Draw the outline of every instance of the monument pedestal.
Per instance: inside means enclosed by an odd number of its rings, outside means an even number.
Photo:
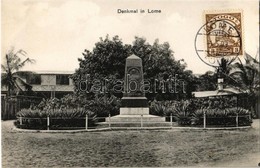
[[[148,105],[147,98],[145,97],[123,97],[122,100],[122,107],[148,107]]]
[[[112,124],[116,124],[127,125],[136,123],[140,125],[141,121],[145,124],[144,126],[153,124],[154,125],[165,122],[165,117],[163,117],[152,115],[149,114],[149,110],[147,100],[145,97],[123,97],[122,100],[122,106],[120,109],[120,114],[112,117],[110,117],[110,121]],[[109,122],[109,118],[106,118],[106,122]]]
[[[160,123],[165,122],[165,117],[163,117],[152,115],[149,114],[149,108],[147,107],[124,107],[120,108],[120,115],[117,115],[110,118],[110,122],[113,123],[118,123],[122,124],[127,123],[125,124],[134,123],[141,123],[141,119],[144,123],[149,123],[147,124],[154,123]],[[106,118],[106,122],[109,122],[109,118]]]
[[[143,115],[149,115],[149,109],[148,107],[142,108],[144,107],[137,107],[133,108],[125,107],[121,107],[120,110],[120,115],[140,115],[138,116]]]

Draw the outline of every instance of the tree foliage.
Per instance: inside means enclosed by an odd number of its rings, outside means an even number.
[[[212,71],[208,71],[198,77],[198,82],[197,82],[198,84],[196,89],[198,90],[196,91],[203,91],[216,90],[217,86],[216,87],[217,83],[217,73],[216,73]]]
[[[259,54],[256,54],[256,58],[254,58],[248,54],[246,53],[245,52],[244,63],[240,58],[239,61],[232,65],[232,69],[229,74],[230,78],[234,80],[234,84],[233,86],[238,88],[242,91],[248,93],[249,105],[254,114],[257,115],[257,110],[259,116],[259,111],[260,111],[258,103],[259,103],[260,83],[260,73],[259,69],[260,65],[259,61],[257,59],[257,55]]]
[[[259,70],[260,64],[257,58],[259,53],[257,53],[255,58],[254,58],[246,52],[242,60],[240,57],[227,60],[223,58],[218,62],[218,67],[215,72],[209,71],[202,75],[198,79],[198,84],[197,89],[198,91],[209,90],[216,90],[217,78],[224,78],[224,86],[229,87],[235,88],[241,91],[241,93],[246,93],[247,95],[248,102],[247,106],[250,107],[252,112],[260,111],[259,104],[257,108],[257,104],[260,99],[258,98],[260,90],[260,74]],[[245,98],[245,95],[242,96]]]
[[[91,94],[82,93],[79,87],[79,81],[81,81],[88,78],[90,80],[106,78],[107,79],[124,79],[125,63],[126,58],[132,54],[134,54],[141,58],[143,63],[144,78],[151,81],[152,84],[155,78],[158,79],[166,79],[170,77],[174,77],[177,73],[179,79],[185,80],[186,84],[185,89],[187,90],[188,94],[181,93],[177,94],[163,94],[159,91],[158,93],[147,94],[148,98],[153,99],[153,98],[166,99],[186,97],[191,94],[191,90],[194,90],[192,83],[194,79],[192,72],[186,69],[186,65],[183,60],[175,60],[174,53],[171,49],[169,43],[166,42],[162,44],[159,43],[159,40],[155,40],[155,41],[152,45],[147,42],[145,38],[135,37],[132,45],[124,44],[120,38],[116,36],[111,39],[107,35],[105,39],[101,38],[99,42],[96,43],[92,51],[85,50],[83,54],[84,58],[79,58],[79,67],[76,71],[72,76],[72,78],[75,84],[75,90],[78,95],[84,95],[90,96]],[[119,97],[123,94],[116,94],[111,91],[110,83],[108,86],[109,90],[109,94],[113,94]]]
[[[244,58],[245,60],[244,64],[241,59],[238,59],[239,61],[235,63],[232,67],[232,71],[230,71],[229,75],[235,82],[235,86],[236,86],[250,94],[256,94],[256,91],[259,90],[260,86],[259,81],[259,72],[260,74],[259,68],[260,64],[259,61],[248,54],[246,53]]]

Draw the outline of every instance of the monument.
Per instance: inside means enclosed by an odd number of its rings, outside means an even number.
[[[141,121],[149,123],[147,122],[154,122],[152,123],[161,122],[165,122],[165,117],[161,117],[149,114],[148,102],[146,96],[145,98],[144,85],[142,59],[135,55],[132,55],[128,57],[127,56],[125,68],[124,89],[122,100],[122,104],[120,110],[120,114],[112,117],[110,119],[110,122],[114,123],[119,122],[124,123],[140,123]],[[109,118],[106,118],[107,123],[109,119]]]
[[[124,114],[131,115],[147,115],[149,114],[149,110],[146,97],[145,96],[143,83],[144,83],[143,75],[142,60],[138,57],[135,55],[131,55],[126,59],[125,72],[124,87],[124,91],[122,101],[122,105],[120,109],[120,115],[126,115]]]

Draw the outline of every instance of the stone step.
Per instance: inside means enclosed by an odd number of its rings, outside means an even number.
[[[152,115],[143,115],[141,118],[141,115],[115,115],[117,116],[110,117],[110,122],[125,122],[123,123],[130,122],[134,123],[136,122],[141,123],[141,119],[144,122],[164,122],[166,121],[165,117],[163,117]],[[109,122],[109,118],[106,118],[106,122]]]
[[[120,122],[114,123],[116,122],[112,123],[111,122],[110,127],[114,128],[112,127],[141,127],[141,123],[132,123]],[[156,122],[152,123],[146,123],[144,122],[142,126],[145,127],[169,127],[169,128],[171,127],[171,123],[169,122],[165,122],[157,123],[159,122],[155,123]],[[107,122],[100,122],[102,123],[97,123],[96,128],[107,128],[109,127],[109,123]]]

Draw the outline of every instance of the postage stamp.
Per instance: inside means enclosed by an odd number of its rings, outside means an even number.
[[[204,23],[197,33],[195,39],[195,49],[197,54],[202,61],[208,65],[216,67],[220,59],[223,58],[230,60],[234,58],[234,57],[243,56],[244,52],[243,33],[243,10],[235,10],[233,11],[204,11],[203,15],[203,19]]]
[[[206,39],[207,45],[208,57],[220,57],[235,56],[242,55],[243,53],[242,34],[243,36],[242,29],[242,17],[240,12],[238,13],[221,13],[205,14],[206,22]]]

